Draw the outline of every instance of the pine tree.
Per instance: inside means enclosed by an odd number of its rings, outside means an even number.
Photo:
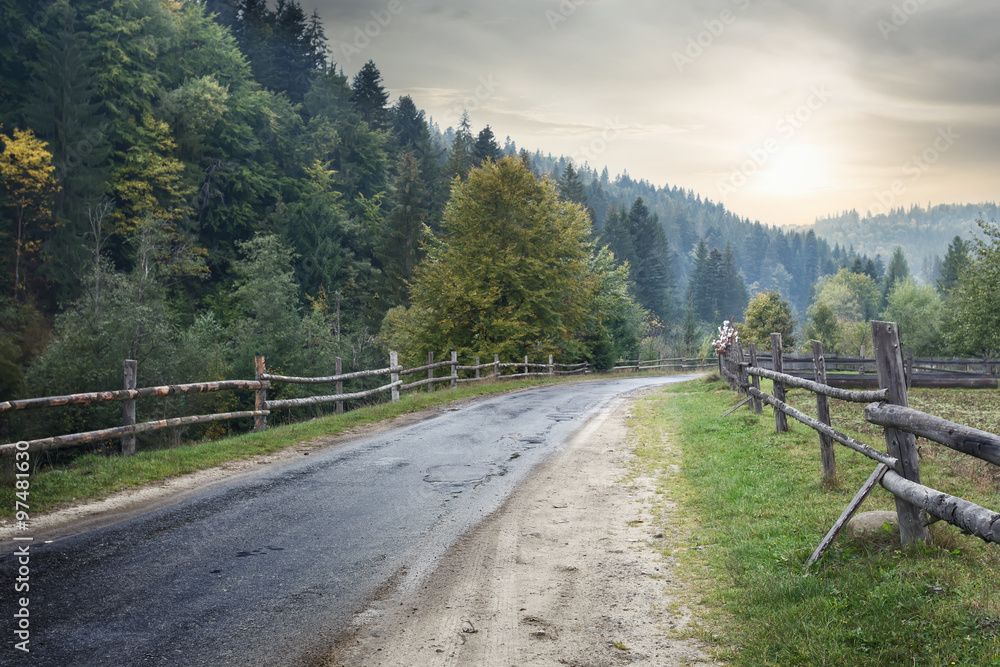
[[[587,202],[587,196],[583,185],[578,174],[571,163],[568,163],[562,175],[558,180],[560,195],[567,200],[582,205],[586,206]]]
[[[661,321],[668,323],[674,316],[673,290],[674,280],[669,245],[665,234],[656,216],[651,214],[641,197],[635,200],[628,214],[628,226],[632,239],[633,252],[632,267],[632,275],[636,285],[636,296],[639,303],[654,313]]]
[[[380,240],[379,255],[390,296],[386,299],[389,306],[408,305],[408,283],[412,281],[415,269],[422,256],[421,241],[426,226],[429,198],[425,184],[421,177],[419,161],[412,152],[403,153],[400,161],[383,233]]]
[[[368,124],[371,129],[385,129],[389,128],[388,95],[384,87],[381,74],[373,61],[369,59],[353,79],[351,86],[351,100],[362,117]]]
[[[99,112],[92,85],[93,58],[85,32],[79,30],[77,11],[65,0],[58,0],[46,9],[38,46],[38,58],[33,64],[29,88],[31,92],[30,102],[24,108],[24,117],[40,139],[44,140],[52,154],[59,191],[52,210],[56,221],[46,241],[44,255],[59,258],[58,262],[46,262],[39,268],[54,286],[56,299],[68,301],[76,296],[77,279],[87,258],[80,240],[87,230],[86,206],[102,199],[109,173],[106,167],[109,150],[106,134],[107,123]]]
[[[881,292],[882,298],[882,307],[885,307],[889,295],[896,284],[910,277],[911,275],[909,267],[901,246],[896,246],[890,261],[888,269],[883,279]]]
[[[732,321],[741,320],[748,303],[748,294],[745,282],[737,268],[734,254],[731,246],[727,243],[723,258],[722,273],[723,277],[724,291],[720,300],[722,307],[722,316]]]
[[[948,246],[947,252],[941,265],[940,276],[936,284],[938,290],[944,295],[949,295],[959,282],[961,269],[969,263],[969,247],[960,236],[956,235]]]
[[[496,161],[500,159],[502,153],[499,145],[496,140],[492,128],[488,125],[480,131],[472,148],[473,161],[476,166],[480,166],[487,160]]]
[[[712,286],[710,280],[709,251],[703,238],[696,246],[692,269],[689,280],[687,298],[690,307],[700,321],[713,322],[715,307],[711,300]]]
[[[463,112],[458,129],[455,131],[455,135],[444,170],[446,176],[450,179],[456,176],[464,180],[474,165],[473,146],[475,142],[472,136],[468,112]]]
[[[635,250],[632,233],[629,227],[628,213],[625,209],[612,205],[609,211],[599,242],[603,246],[607,246],[620,264],[627,262],[631,264],[635,258]]]

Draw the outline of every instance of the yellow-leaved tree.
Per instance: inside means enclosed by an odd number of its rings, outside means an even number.
[[[15,128],[11,136],[0,134],[3,150],[0,154],[0,177],[2,181],[5,208],[9,211],[8,223],[13,237],[14,269],[14,295],[19,298],[24,293],[29,261],[38,255],[42,242],[41,234],[52,219],[50,204],[52,198],[58,191],[58,184],[53,174],[52,156],[45,142],[37,138],[30,129],[24,130]]]
[[[463,356],[480,355],[486,360],[499,353],[504,360],[520,359],[525,355],[543,359],[546,354],[578,358],[588,353],[586,335],[593,326],[591,309],[599,287],[599,277],[590,269],[589,216],[583,207],[559,198],[557,187],[551,180],[537,178],[520,160],[509,157],[472,170],[464,183],[456,178],[444,216],[442,237],[428,245],[426,259],[417,266],[411,288],[411,307],[391,309],[382,327],[382,340],[403,354],[405,361],[417,361],[431,351],[439,353],[455,349]]]

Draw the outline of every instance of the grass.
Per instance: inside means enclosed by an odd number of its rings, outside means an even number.
[[[304,422],[270,428],[266,431],[160,449],[141,451],[130,457],[106,456],[98,453],[82,455],[65,464],[38,466],[44,456],[32,454],[34,469],[30,479],[30,515],[108,496],[113,493],[255,456],[267,454],[322,438],[338,436],[355,427],[389,419],[424,408],[441,405],[466,398],[505,392],[552,383],[581,381],[580,377],[568,376],[554,379],[542,378],[463,384],[454,390],[439,388],[434,393],[412,392],[404,394],[398,403],[380,403],[349,411],[339,416],[331,415]],[[15,512],[15,493],[13,459],[0,459],[0,518],[12,518]],[[589,378],[633,377],[637,374],[616,373]]]
[[[818,439],[814,431],[790,419],[791,433],[775,435],[772,410],[759,417],[746,407],[723,419],[719,416],[736,403],[736,396],[724,383],[697,381],[673,386],[639,403],[636,410],[637,457],[659,470],[660,492],[680,505],[670,518],[678,517],[683,529],[667,536],[665,551],[679,558],[682,571],[695,581],[707,614],[696,634],[717,644],[720,657],[736,665],[1000,665],[1000,564],[997,549],[940,522],[932,527],[936,546],[902,550],[897,536],[887,532],[856,542],[841,536],[815,568],[805,567],[807,558],[876,464],[844,447],[837,447],[838,484],[828,489],[821,484]],[[986,475],[974,480],[952,467],[952,457],[924,443],[923,482],[997,509],[997,485]],[[979,391],[971,397],[940,390],[913,397],[925,409],[956,399],[963,405],[1000,405],[1000,393]],[[895,509],[891,495],[878,488],[862,509]],[[666,464],[671,455],[656,454],[661,433],[667,435],[680,466],[679,471]],[[860,413],[861,406],[834,405],[833,424],[846,427],[849,413]],[[791,399],[803,412],[816,402],[807,392],[794,391]],[[859,435],[871,445],[884,446],[880,433],[868,425]]]

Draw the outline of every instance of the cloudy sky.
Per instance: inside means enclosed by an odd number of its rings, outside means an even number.
[[[455,124],[464,107],[469,110],[474,132],[489,124],[501,140],[508,135],[521,147],[568,156],[654,183],[690,188],[740,214],[766,223],[800,225],[845,209],[878,210],[885,205],[997,201],[1000,176],[1000,12],[994,2],[966,0],[648,0],[300,0],[303,7],[322,16],[334,60],[351,76],[370,58],[378,65],[393,100],[407,93],[443,128]]]

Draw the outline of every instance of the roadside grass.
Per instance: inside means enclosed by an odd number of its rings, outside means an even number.
[[[638,403],[634,429],[641,442],[636,457],[660,468],[661,493],[680,505],[670,517],[683,525],[675,541],[667,534],[663,551],[678,558],[682,573],[694,581],[702,597],[703,625],[690,632],[718,646],[719,657],[735,665],[1000,665],[1000,550],[941,522],[932,527],[935,546],[902,550],[891,531],[853,542],[842,535],[815,568],[806,568],[805,561],[876,464],[845,448],[837,446],[838,483],[828,489],[821,484],[818,437],[815,432],[789,418],[791,433],[775,435],[773,413],[767,406],[760,417],[747,406],[722,419],[721,415],[738,401],[735,394],[722,382],[695,381],[669,387]],[[997,486],[953,470],[950,459],[924,443],[921,465],[923,483],[998,510]],[[837,428],[850,427],[849,416],[862,410],[863,406],[839,403],[832,412]],[[861,509],[894,509],[893,497],[879,487]],[[665,464],[670,457],[655,453],[660,433],[665,433],[680,462],[679,471]],[[912,400],[925,410],[956,398],[947,389]],[[801,410],[815,414],[814,395],[794,390],[790,399]],[[859,434],[864,441],[884,449],[881,432],[867,425]],[[973,405],[1000,405],[998,392],[977,392]]]
[[[42,454],[32,454],[33,471],[30,478],[29,514],[34,515],[69,505],[102,498],[116,492],[241,460],[272,453],[296,445],[306,447],[314,440],[339,436],[353,428],[386,420],[425,408],[443,405],[470,397],[494,394],[555,383],[586,381],[581,377],[568,376],[560,378],[539,378],[463,384],[454,389],[439,387],[435,392],[409,392],[402,395],[398,403],[385,402],[358,408],[339,415],[329,415],[307,421],[271,427],[266,431],[192,443],[169,448],[139,451],[132,457],[107,456],[98,453],[81,455],[66,464],[46,465]],[[15,515],[16,490],[12,457],[0,460],[0,518],[9,519]],[[587,376],[586,380],[631,377],[637,374],[616,373]]]

